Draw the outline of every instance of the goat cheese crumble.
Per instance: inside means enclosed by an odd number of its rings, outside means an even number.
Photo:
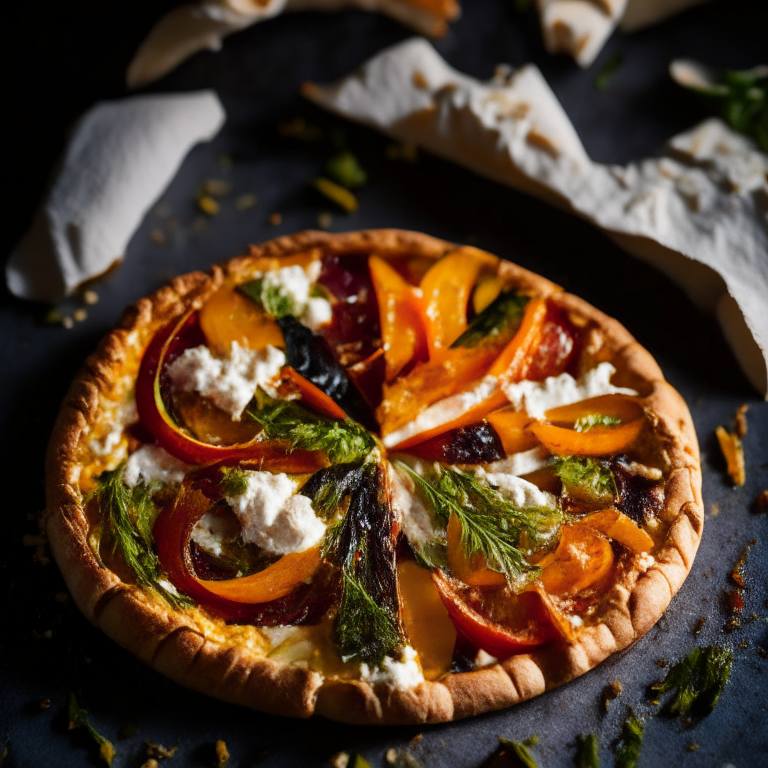
[[[320,542],[326,530],[326,524],[316,516],[308,497],[296,494],[299,483],[284,473],[275,474],[261,471],[244,471],[247,482],[245,490],[241,495],[225,497],[241,524],[243,541],[252,543],[269,552],[280,555],[303,551]]]
[[[532,418],[544,419],[547,410],[603,395],[612,394],[638,395],[636,391],[626,388],[617,387],[609,382],[616,370],[612,364],[604,361],[578,379],[566,373],[550,377],[541,382],[527,381],[502,384],[502,390],[510,402],[517,410],[526,412]]]
[[[292,314],[298,318],[300,322],[314,331],[332,320],[332,308],[330,302],[322,296],[310,296],[312,289],[317,281],[322,270],[322,263],[317,259],[308,265],[305,269],[297,265],[289,266],[263,273],[259,273],[255,276],[262,279],[262,290],[275,292],[289,301],[293,307]]]
[[[148,485],[153,482],[161,482],[166,485],[176,485],[180,484],[191,467],[173,456],[158,445],[147,444],[142,446],[133,453],[128,459],[123,470],[122,479],[125,484],[132,488],[142,481]]]
[[[542,490],[532,483],[514,475],[501,472],[493,473],[479,467],[475,473],[475,477],[482,482],[499,489],[504,497],[520,508],[537,507],[545,507],[553,509],[557,507],[556,497],[552,494]]]
[[[228,356],[224,358],[214,358],[209,348],[203,345],[186,350],[168,366],[167,372],[174,386],[181,391],[195,391],[211,399],[218,408],[230,414],[233,420],[238,421],[259,386],[271,395],[276,396],[272,383],[286,363],[284,351],[270,345],[261,350],[252,350],[233,341]]]
[[[398,690],[405,690],[415,687],[424,681],[423,673],[417,660],[418,654],[411,646],[405,646],[402,653],[402,660],[397,660],[388,656],[384,658],[381,667],[370,668],[364,661],[360,666],[360,675],[361,679],[373,685],[381,683]]]

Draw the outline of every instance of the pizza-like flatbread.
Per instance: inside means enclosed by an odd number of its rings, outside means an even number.
[[[703,520],[699,451],[688,409],[649,355],[620,324],[542,277],[483,252],[408,231],[380,230],[343,234],[309,232],[268,242],[209,271],[187,274],[130,308],[85,364],[64,401],[48,451],[44,527],[73,597],[84,614],[124,647],[173,680],[221,699],[277,714],[379,724],[443,722],[510,706],[577,677],[636,641],[660,618],[689,571],[701,536]]]

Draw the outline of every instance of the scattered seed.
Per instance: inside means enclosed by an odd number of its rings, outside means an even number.
[[[321,212],[317,218],[317,223],[320,228],[324,230],[328,230],[331,228],[333,221],[333,217],[331,213],[327,212]]]
[[[389,748],[385,754],[385,759],[388,764],[395,764],[398,758],[398,751],[394,748]]]
[[[350,214],[358,208],[358,202],[356,197],[347,189],[325,178],[320,177],[313,181],[313,185],[321,194],[334,202]]]
[[[253,193],[246,193],[239,196],[235,201],[235,206],[236,210],[241,211],[249,210],[257,205],[259,200],[258,196]]]
[[[345,768],[349,765],[350,755],[346,752],[340,752],[330,758],[329,762],[332,768]]]
[[[273,212],[268,218],[268,224],[271,226],[279,226],[282,222],[282,215],[278,212]]]
[[[66,316],[61,319],[61,324],[64,328],[69,330],[73,328],[75,323],[72,317]]]
[[[706,616],[701,616],[694,625],[692,629],[693,635],[697,635],[701,633],[705,625],[707,618]]]
[[[51,705],[51,700],[48,698],[44,698],[46,699],[41,700],[39,704],[40,709],[43,710],[49,709]]]
[[[96,290],[88,289],[83,292],[82,297],[84,302],[88,305],[95,305],[99,300],[99,296]]]
[[[231,185],[228,181],[220,179],[215,179],[211,178],[204,181],[201,190],[201,195],[204,196],[220,197],[228,194],[231,190]]]
[[[693,742],[689,744],[688,743],[687,749],[689,752],[693,752],[697,750],[698,750],[699,746],[698,743]]]
[[[718,503],[713,503],[710,508],[710,515],[714,517],[718,515],[720,510],[719,505]]]
[[[211,196],[203,194],[198,197],[197,202],[199,209],[208,215],[213,216],[219,213],[220,207],[217,201]]]
[[[150,240],[155,244],[161,246],[165,246],[168,242],[167,237],[163,231],[159,229],[153,229],[150,233]]]
[[[77,322],[84,322],[87,318],[87,311],[83,308],[77,308],[73,313],[73,319]]]

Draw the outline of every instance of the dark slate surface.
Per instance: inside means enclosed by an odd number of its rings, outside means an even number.
[[[357,214],[334,216],[332,230],[387,226],[419,229],[450,240],[471,242],[544,274],[618,318],[655,355],[669,380],[689,402],[701,441],[707,518],[702,546],[690,576],[663,619],[639,644],[576,681],[523,705],[469,721],[428,728],[354,728],[316,719],[305,723],[249,712],[183,689],[142,665],[89,625],[70,604],[56,599],[65,589],[55,564],[35,563],[21,536],[35,533],[34,515],[43,507],[43,452],[58,405],[76,368],[126,306],[174,274],[227,258],[249,243],[314,226],[319,212],[330,209],[306,186],[328,157],[329,146],[300,144],[276,137],[276,124],[300,114],[325,127],[342,125],[303,103],[296,90],[304,79],[332,80],[409,32],[385,18],[361,13],[283,17],[229,39],[220,54],[200,54],[153,90],[217,88],[230,116],[226,128],[213,143],[193,150],[163,199],[181,225],[170,246],[158,246],[149,239],[152,229],[169,230],[161,216],[150,214],[130,243],[124,267],[98,286],[101,300],[72,331],[42,325],[45,307],[22,304],[3,293],[0,330],[5,525],[0,539],[3,618],[0,628],[0,745],[8,743],[7,766],[98,765],[93,745],[82,732],[66,732],[65,690],[77,691],[96,726],[118,746],[117,767],[141,765],[144,739],[180,747],[171,765],[212,766],[215,739],[226,739],[234,766],[322,766],[338,750],[360,751],[377,767],[388,747],[404,748],[417,733],[424,737],[408,749],[424,767],[477,767],[494,749],[499,735],[521,739],[536,733],[542,738],[535,751],[542,766],[572,766],[577,735],[597,731],[606,765],[628,706],[650,715],[644,689],[661,675],[656,659],[677,660],[698,642],[725,642],[736,649],[735,672],[713,716],[689,731],[662,716],[649,718],[640,766],[751,766],[761,764],[768,741],[765,695],[766,664],[756,649],[768,646],[765,618],[724,636],[722,598],[728,574],[747,541],[759,538],[750,556],[746,614],[766,615],[766,518],[750,510],[752,499],[768,485],[768,411],[740,372],[714,320],[698,311],[670,280],[624,254],[591,227],[543,204],[425,156],[415,165],[385,161],[386,140],[363,129],[344,125],[347,139],[371,174]],[[519,15],[507,0],[465,0],[465,17],[437,47],[453,65],[476,76],[489,78],[496,63],[538,63],[575,123],[590,154],[603,161],[625,162],[652,152],[671,134],[696,122],[705,112],[668,82],[665,65],[672,56],[687,55],[734,67],[753,66],[762,52],[758,2],[720,2],[693,10],[665,24],[629,37],[614,35],[591,70],[579,71],[570,60],[545,56],[533,14]],[[122,75],[130,55],[162,5],[50,2],[7,9],[4,30],[6,120],[3,255],[8,253],[25,228],[73,119],[96,100],[123,96]],[[745,441],[749,479],[744,489],[731,489],[712,431],[744,402],[750,403],[750,430]],[[210,177],[231,179],[233,191],[218,216],[202,227],[192,199],[201,181]],[[618,51],[625,60],[607,91],[596,92],[592,81],[603,64]],[[625,690],[605,717],[598,701],[604,684],[620,679]],[[232,197],[245,191],[259,194],[259,206],[246,213],[234,211]],[[125,722],[138,726],[134,736],[116,738]],[[701,615],[708,619],[699,639],[690,631]],[[219,165],[222,152],[235,159],[230,172]],[[267,217],[282,212],[282,225],[269,227]]]

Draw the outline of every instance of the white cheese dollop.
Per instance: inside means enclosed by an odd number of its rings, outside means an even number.
[[[157,445],[143,445],[132,454],[128,459],[123,470],[122,479],[124,483],[130,487],[135,487],[141,480],[146,484],[158,481],[166,485],[176,485],[180,484],[191,467],[173,456]]]
[[[218,408],[230,414],[235,422],[239,420],[258,387],[262,388],[269,394],[276,395],[271,383],[280,372],[286,361],[284,352],[270,345],[261,350],[251,350],[233,341],[227,358],[217,358],[212,355],[210,349],[203,345],[186,350],[168,366],[168,374],[174,386],[183,391],[195,391],[211,399]]]
[[[225,497],[241,524],[243,540],[248,543],[252,543],[269,552],[281,555],[303,551],[321,541],[327,527],[315,514],[309,498],[295,494],[299,484],[286,474],[255,471],[244,471],[248,483],[242,495]]]
[[[505,473],[489,473],[480,466],[475,473],[475,477],[480,481],[499,489],[505,497],[518,507],[522,508],[533,507],[544,507],[555,509],[557,505],[556,497],[552,494],[542,490],[532,483],[514,475]]]
[[[490,473],[505,473],[510,475],[521,476],[538,470],[547,466],[551,459],[551,455],[547,449],[540,446],[529,450],[509,455],[498,461],[491,463],[485,464],[483,468]]]
[[[546,411],[556,407],[567,405],[598,396],[617,393],[631,395],[638,395],[636,391],[626,388],[617,387],[609,382],[616,370],[612,364],[604,361],[578,379],[566,373],[546,378],[543,382],[525,381],[503,384],[502,389],[512,405],[518,410],[524,411],[533,418],[544,418]]]
[[[227,537],[228,529],[226,522],[221,516],[208,512],[201,517],[193,528],[191,539],[202,549],[216,556],[221,555],[223,540]]]
[[[471,389],[443,399],[430,406],[423,411],[412,421],[383,437],[382,441],[385,447],[390,448],[398,445],[408,439],[427,431],[448,423],[459,417],[497,392],[499,387],[499,381],[495,376],[489,375],[481,380]]]
[[[411,646],[404,646],[402,660],[397,660],[390,657],[385,657],[380,668],[375,667],[371,669],[365,662],[360,664],[360,675],[361,679],[373,685],[382,683],[397,690],[405,690],[415,687],[424,681],[423,673],[417,660],[418,654]]]

